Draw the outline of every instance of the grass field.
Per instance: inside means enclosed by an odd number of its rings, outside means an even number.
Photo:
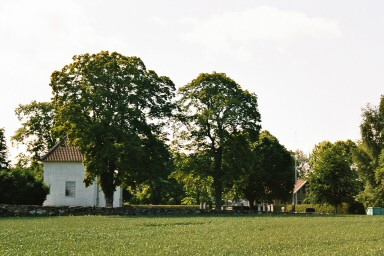
[[[203,216],[181,217],[126,217],[86,216],[18,218],[0,218],[0,255],[384,255],[384,216],[320,216],[316,215],[306,216],[267,216],[254,215],[250,216]]]

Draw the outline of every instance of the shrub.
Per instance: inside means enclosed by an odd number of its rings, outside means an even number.
[[[49,192],[49,187],[40,180],[35,177],[28,169],[18,169],[4,170],[0,170],[0,204],[13,204],[36,205],[41,205],[45,201],[46,197]]]
[[[315,213],[330,214],[335,214],[336,212],[334,206],[323,204],[300,204],[296,205],[296,212],[303,213],[305,213],[307,208],[313,208],[315,209]],[[365,210],[362,204],[357,202],[355,202],[350,204],[346,203],[343,203],[339,211],[339,214],[365,214]],[[286,209],[287,209],[288,212],[292,211],[292,205],[287,205]]]

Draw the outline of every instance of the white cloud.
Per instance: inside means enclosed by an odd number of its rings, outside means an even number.
[[[326,40],[337,38],[341,36],[341,32],[337,22],[328,20],[320,17],[310,17],[304,13],[289,11],[282,11],[276,8],[267,6],[259,6],[259,7],[241,12],[228,12],[213,16],[206,20],[193,22],[189,19],[187,24],[191,24],[192,29],[182,35],[182,40],[186,41],[190,43],[199,44],[207,48],[211,51],[221,53],[225,52],[228,53],[233,52],[246,55],[255,43],[268,43],[277,44],[276,47],[281,50],[288,44],[292,44],[297,41],[305,39]]]
[[[90,21],[81,5],[76,1],[72,0],[60,1],[39,0],[33,1],[21,0],[0,1],[0,69],[3,74],[0,78],[0,87],[3,100],[1,104],[0,115],[0,120],[8,120],[1,122],[0,127],[4,127],[9,138],[19,125],[14,114],[14,110],[18,104],[26,104],[33,100],[46,101],[50,99],[51,93],[49,86],[50,76],[54,70],[60,69],[66,64],[70,63],[72,55],[110,49],[114,50],[121,45],[121,41],[114,38],[100,35],[97,30]],[[10,148],[11,155],[15,157],[17,148]]]
[[[25,60],[29,57],[34,61],[38,60],[40,65],[54,60],[68,61],[75,54],[81,54],[87,52],[99,51],[110,46],[119,46],[119,42],[115,39],[103,37],[97,33],[97,30],[92,26],[80,5],[75,1],[70,0],[66,1],[48,1],[42,0],[38,1],[10,1],[0,7],[0,31],[2,35],[6,40],[2,42],[0,52],[9,56],[11,60],[18,57]]]

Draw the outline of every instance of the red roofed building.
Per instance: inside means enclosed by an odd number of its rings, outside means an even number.
[[[64,139],[63,141],[55,145],[42,159],[44,167],[44,181],[50,188],[50,192],[48,195],[44,205],[57,206],[105,206],[105,199],[103,193],[97,184],[90,185],[89,187],[86,187],[83,181],[85,176],[85,168],[82,162],[84,157],[76,147],[69,146]],[[118,207],[122,206],[122,188],[117,188],[115,192],[113,206]]]
[[[297,204],[302,204],[307,197],[307,188],[306,190],[307,181],[299,178],[296,183],[294,189],[294,194],[298,195],[297,196]]]

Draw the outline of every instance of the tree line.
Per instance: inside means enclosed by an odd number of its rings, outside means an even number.
[[[376,116],[379,109],[368,107],[363,114],[362,141],[357,145],[350,141],[337,143],[324,142],[316,146],[309,159],[302,152],[290,153],[268,130],[261,131],[261,121],[256,94],[246,90],[225,74],[215,72],[202,74],[177,90],[170,78],[157,75],[153,70],[147,70],[140,58],[124,56],[118,53],[104,51],[97,54],[75,55],[71,63],[52,73],[50,85],[53,95],[51,102],[33,102],[18,107],[15,112],[22,125],[11,139],[15,142],[26,145],[28,154],[18,155],[18,168],[30,169],[39,180],[42,176],[41,157],[64,137],[83,154],[86,173],[84,182],[87,186],[97,181],[105,194],[107,206],[112,206],[113,194],[117,186],[125,187],[125,199],[131,203],[172,204],[198,204],[202,202],[213,202],[217,209],[221,209],[224,199],[246,198],[252,206],[256,202],[269,202],[273,200],[290,201],[294,184],[295,159],[300,175],[309,179],[312,202],[328,203],[336,206],[353,198],[365,201],[380,190],[377,177],[383,161],[379,161],[383,143],[371,145],[379,133],[363,127],[365,122],[372,122],[372,117],[381,120],[381,126],[375,127],[383,134],[383,115]],[[348,196],[335,196],[337,200],[332,202],[320,193],[330,194],[321,182],[331,182],[334,187],[338,178],[347,178],[339,183],[340,187],[348,186],[348,191],[339,190]],[[365,166],[368,160],[373,163]],[[354,186],[349,186],[351,179]]]

